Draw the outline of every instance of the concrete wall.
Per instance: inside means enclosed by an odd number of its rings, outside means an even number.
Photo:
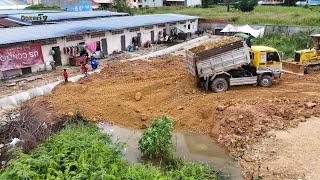
[[[186,6],[189,7],[193,7],[197,5],[201,5],[202,3],[202,1],[200,0],[186,0]]]
[[[163,0],[141,0],[142,4],[142,7],[162,7],[163,5]]]
[[[252,27],[256,29],[261,29],[259,28],[265,27],[265,34],[274,32],[287,34],[291,35],[292,34],[297,33],[301,31],[306,31],[312,33],[318,33],[320,32],[320,28],[319,27],[309,26],[298,26],[280,25],[249,25]],[[208,29],[209,30],[213,30],[213,33],[215,29],[222,29],[228,24],[212,23],[201,23],[200,25],[199,23],[199,28],[204,30]],[[235,24],[233,25],[237,25],[239,24]]]

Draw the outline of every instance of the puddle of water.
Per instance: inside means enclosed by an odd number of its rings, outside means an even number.
[[[180,157],[187,161],[193,161],[205,163],[219,169],[232,178],[230,179],[236,179],[234,180],[242,179],[241,172],[240,168],[237,166],[235,161],[229,156],[225,150],[213,142],[208,136],[196,134],[186,133],[174,133],[172,140],[175,148],[175,157]],[[124,157],[129,163],[135,163],[139,162],[142,155],[138,147],[138,143],[143,131],[124,128],[117,126],[107,124],[99,123],[98,126],[101,131],[110,135],[113,142],[126,142],[126,147]]]

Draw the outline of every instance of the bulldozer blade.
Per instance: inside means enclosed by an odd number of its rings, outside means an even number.
[[[303,76],[304,74],[304,65],[293,63],[295,62],[282,62],[282,70],[283,72],[292,74],[299,75]]]

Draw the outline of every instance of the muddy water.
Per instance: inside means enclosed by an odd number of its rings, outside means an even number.
[[[201,162],[211,165],[217,168],[222,171],[233,179],[237,180],[242,179],[241,174],[241,170],[232,159],[233,158],[229,157],[225,150],[214,143],[208,136],[195,134],[185,133],[175,133],[173,137],[173,141],[175,148],[175,157],[179,157],[184,159],[188,161],[192,161]],[[125,142],[126,146],[124,158],[130,163],[134,163],[139,162],[142,155],[138,148],[138,142],[143,132],[139,130],[127,129],[112,125],[100,123],[98,126],[101,131],[111,135],[112,141],[115,142]]]

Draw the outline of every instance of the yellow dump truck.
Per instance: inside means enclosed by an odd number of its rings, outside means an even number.
[[[254,85],[259,85],[263,87],[270,87],[272,84],[272,80],[279,78],[281,74],[281,57],[276,49],[264,46],[252,46],[250,49],[244,41],[238,40],[240,41],[230,42],[210,49],[196,47],[187,51],[187,63],[189,72],[198,79],[198,84],[208,90],[211,90],[215,92],[222,92],[227,90],[230,86],[251,84]]]
[[[309,36],[313,39],[314,48],[307,49],[296,51],[295,54],[294,60],[287,61],[283,62],[283,71],[286,72],[301,75],[312,73],[312,72],[320,69],[320,34],[316,34]]]

